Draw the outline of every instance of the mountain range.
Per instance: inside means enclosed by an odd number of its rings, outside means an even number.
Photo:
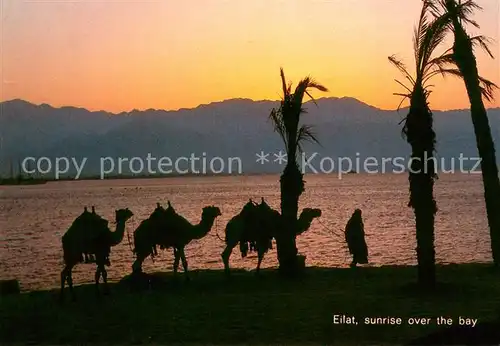
[[[194,156],[207,158],[207,162],[216,156],[224,160],[226,167],[223,173],[228,173],[229,157],[240,158],[242,173],[268,173],[281,171],[284,166],[274,162],[274,154],[285,148],[269,120],[270,110],[280,104],[276,101],[255,101],[248,99],[234,99],[202,105],[195,108],[172,111],[152,109],[115,114],[103,111],[89,111],[83,108],[69,107],[56,108],[46,104],[37,105],[18,99],[0,103],[0,174],[7,175],[17,170],[18,164],[26,157],[48,157],[53,163],[56,157],[73,158],[77,161],[88,158],[80,177],[99,174],[101,165],[100,158],[109,157],[115,162],[115,170],[108,175],[130,174],[129,162],[124,161],[122,173],[117,171],[117,161],[119,157],[126,158],[139,157],[145,162],[148,153],[155,158],[167,157],[174,162],[177,158]],[[321,159],[328,158],[324,163],[323,170],[331,170],[331,157],[336,164],[339,157],[360,158],[372,157],[378,160],[383,158],[408,157],[411,148],[401,136],[401,122],[408,109],[396,111],[384,110],[365,104],[355,98],[319,98],[316,105],[310,101],[303,105],[307,112],[302,118],[303,122],[312,125],[320,144],[307,144],[304,149],[307,156],[316,155],[309,163],[318,169]],[[447,160],[446,167],[450,166],[451,158],[458,158],[461,154],[466,157],[477,157],[476,143],[469,110],[434,111],[434,124],[437,135],[437,155]],[[500,139],[500,108],[488,109],[491,130],[498,150]],[[258,163],[256,153],[270,153],[268,162]],[[65,174],[70,177],[75,176],[76,170],[71,169]],[[136,162],[132,169],[137,170],[140,164]],[[27,167],[32,170],[36,163],[31,163]],[[184,160],[182,169],[189,167]],[[220,167],[220,160],[215,166]]]

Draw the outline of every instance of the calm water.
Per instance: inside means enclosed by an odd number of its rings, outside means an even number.
[[[166,203],[169,198],[178,212],[194,223],[199,221],[202,207],[209,204],[219,206],[223,214],[207,237],[191,243],[186,250],[190,269],[208,268],[221,269],[223,265],[219,257],[225,245],[215,236],[216,230],[222,238],[225,224],[251,197],[257,200],[263,195],[274,208],[279,208],[279,189],[278,176],[251,176],[247,177],[203,177],[133,180],[56,182],[44,185],[0,187],[0,279],[17,278],[25,290],[58,286],[62,260],[61,237],[73,221],[83,210],[84,205],[95,205],[98,213],[110,220],[114,220],[114,209],[129,207],[136,215],[126,224],[130,235],[142,220],[148,217],[158,202]],[[371,265],[415,264],[415,247],[413,214],[408,206],[407,175],[375,175],[355,174],[345,176],[340,181],[336,176],[306,175],[306,190],[301,199],[301,207],[319,207],[323,212],[320,222],[315,221],[308,232],[298,238],[299,251],[307,256],[307,265],[322,266],[347,266],[350,260],[340,233],[355,207],[363,209]],[[442,263],[479,262],[491,261],[489,238],[482,191],[482,183],[479,175],[444,175],[437,181],[436,190],[439,209],[436,227],[437,260]],[[112,250],[112,265],[108,270],[109,279],[117,280],[129,273],[134,258],[125,235],[124,241]],[[173,257],[170,251],[163,251],[154,263],[148,258],[144,264],[145,271],[166,271],[172,268]],[[77,284],[92,282],[95,266],[82,264],[75,268],[74,280]],[[255,254],[243,260],[237,247],[231,258],[231,267],[253,269],[256,265]],[[264,258],[263,267],[276,266],[276,254],[274,249]],[[325,228],[335,231],[336,235],[329,233]]]

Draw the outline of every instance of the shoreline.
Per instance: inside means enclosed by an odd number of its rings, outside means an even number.
[[[437,266],[438,287],[434,292],[426,292],[414,284],[417,274],[417,266],[390,266],[370,268],[329,268],[307,267],[303,279],[292,281],[282,280],[275,269],[263,269],[259,277],[252,271],[234,270],[229,280],[222,270],[199,270],[190,272],[191,281],[185,281],[182,272],[175,281],[171,272],[151,273],[151,289],[134,290],[126,276],[118,283],[110,284],[111,295],[96,297],[93,284],[76,286],[77,301],[72,302],[68,293],[64,305],[58,304],[58,290],[35,291],[2,297],[0,304],[0,332],[4,343],[48,343],[52,344],[97,343],[127,344],[134,343],[162,343],[240,344],[243,340],[248,344],[295,344],[314,343],[371,344],[392,343],[401,344],[440,329],[434,322],[429,325],[365,325],[333,324],[333,315],[355,316],[361,321],[367,317],[399,317],[406,321],[412,317],[425,317],[434,320],[442,315],[457,321],[460,316],[477,319],[479,323],[500,320],[500,307],[497,300],[500,295],[500,279],[491,264],[452,264]],[[23,326],[23,333],[18,332],[17,326]]]
[[[6,277],[4,278],[0,278],[0,282],[14,280],[18,281],[20,288],[20,294],[44,293],[51,293],[58,292],[59,288],[59,284],[55,284],[52,286],[48,286],[36,288],[29,288],[23,289],[22,285],[22,281],[14,277]],[[382,264],[384,265],[361,265],[358,269],[371,271],[382,270],[409,270],[416,269],[417,265],[402,264],[400,265]],[[458,266],[476,266],[480,267],[490,265],[494,262],[488,261],[484,261],[482,262],[452,263],[441,264],[443,263],[437,263],[436,266],[442,268]],[[349,265],[332,267],[311,265],[305,268],[306,271],[340,271],[349,269]],[[212,273],[208,275],[218,275],[217,273],[221,271],[221,269],[196,269],[189,272],[202,273]],[[155,277],[169,277],[173,273],[169,271],[166,272],[163,271],[159,272],[143,273]],[[109,280],[110,285],[122,285],[124,280],[128,280],[130,274],[127,274],[120,279],[115,279]],[[233,268],[234,271],[246,275],[255,274],[255,269],[251,269]],[[82,282],[80,281],[75,283],[75,287],[82,286],[91,286],[95,283],[91,280]],[[262,268],[261,271],[272,272],[277,271],[277,267],[268,267],[266,268]],[[93,269],[93,267],[91,266],[87,268]]]
[[[0,178],[0,186],[12,186],[35,185],[41,185],[49,183],[80,181],[98,181],[131,180],[162,179],[185,178],[203,178],[226,177],[248,177],[271,176],[280,176],[283,172],[273,172],[271,173],[254,173],[232,174],[223,173],[219,174],[179,174],[157,175],[145,175],[139,176],[121,175],[109,176],[102,178],[99,176],[88,176],[75,179],[74,177],[50,178],[27,178],[20,180],[16,178]],[[397,173],[391,172],[380,173],[358,172],[346,172],[341,174],[341,177],[358,176],[380,176],[385,175],[398,176],[408,174],[408,172]],[[336,179],[339,179],[339,172],[334,172],[330,173],[304,173],[305,178],[313,176],[329,176]],[[472,176],[481,177],[480,171],[476,173],[441,173],[437,176],[451,176],[455,175],[466,176]]]

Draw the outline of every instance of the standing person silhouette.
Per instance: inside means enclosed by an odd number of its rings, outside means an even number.
[[[367,245],[365,240],[364,225],[362,219],[362,214],[360,209],[356,209],[352,215],[346,226],[345,233],[345,237],[350,253],[353,257],[352,263],[350,264],[351,268],[355,268],[357,264],[368,264],[368,252]]]

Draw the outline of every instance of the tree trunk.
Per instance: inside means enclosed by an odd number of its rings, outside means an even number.
[[[433,288],[436,282],[435,263],[434,236],[434,222],[436,209],[435,205],[435,201],[433,197],[433,178],[426,174],[414,174],[410,173],[410,188],[415,216],[416,226],[417,253],[418,269],[418,282],[423,286],[429,288]]]
[[[477,65],[470,41],[458,22],[455,22],[455,34],[454,57],[457,64],[462,74],[464,80],[471,106],[471,114],[476,140],[479,155],[481,159],[481,166],[484,189],[484,194],[490,234],[492,254],[494,265],[498,267],[500,262],[500,182],[496,160],[495,149],[487,114],[483,101],[480,86]]]
[[[280,179],[281,191],[281,204],[282,226],[278,231],[276,235],[277,249],[280,271],[287,276],[292,276],[298,273],[297,249],[296,242],[298,203],[301,194],[303,190],[303,184],[302,175],[294,161],[287,165]]]
[[[436,202],[433,195],[434,182],[436,171],[434,157],[436,137],[433,127],[432,113],[428,107],[424,89],[420,87],[415,89],[412,97],[412,101],[405,125],[405,131],[408,142],[412,148],[412,155],[411,168],[409,176],[410,190],[410,206],[414,209],[416,229],[418,272],[418,283],[424,287],[432,289],[435,285],[436,280],[435,265],[434,234],[434,223],[437,210]]]
[[[484,194],[490,234],[491,245],[493,261],[495,266],[500,266],[500,183],[496,161],[494,144],[491,133],[487,114],[483,102],[479,93],[479,97],[475,96],[471,102],[471,113],[478,150],[479,155],[481,159],[481,166],[484,190]]]

